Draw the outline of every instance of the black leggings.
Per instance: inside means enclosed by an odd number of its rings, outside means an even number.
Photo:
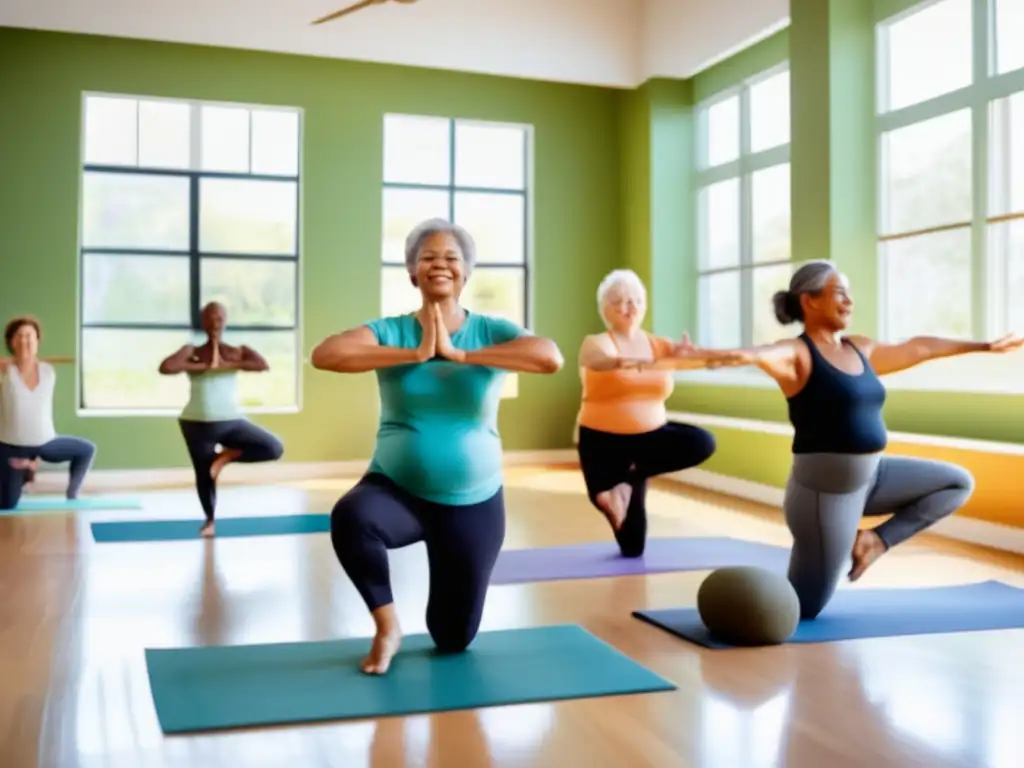
[[[331,515],[331,540],[339,561],[371,612],[393,602],[387,550],[402,548],[421,541],[425,542],[429,563],[429,595],[426,613],[427,628],[438,650],[445,653],[465,651],[478,632],[491,574],[505,537],[505,512],[502,489],[485,502],[462,506],[450,506],[429,502],[412,495],[381,474],[369,473],[336,503]]]
[[[194,468],[197,492],[207,521],[213,522],[216,503],[216,487],[210,475],[211,465],[218,455],[217,446],[227,449],[240,450],[241,454],[235,461],[246,463],[253,463],[277,460],[283,455],[283,445],[276,436],[244,419],[208,422],[192,421],[181,419],[179,423]]]
[[[624,482],[632,485],[632,495],[624,522],[614,536],[624,557],[639,557],[644,553],[647,528],[645,501],[648,478],[685,469],[701,464],[713,454],[716,448],[714,436],[702,428],[683,424],[669,423],[657,430],[638,434],[617,434],[595,430],[580,426],[578,448],[581,468],[591,502],[597,507],[596,496]]]

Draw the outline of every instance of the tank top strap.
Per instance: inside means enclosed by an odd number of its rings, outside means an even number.
[[[821,355],[815,343],[810,338],[806,332],[802,332],[797,338],[801,340],[808,349],[813,361],[816,362],[821,359]],[[812,370],[817,368],[820,366],[815,365]]]
[[[849,345],[858,355],[862,361],[865,367],[865,370],[872,369],[866,356],[860,348],[849,338],[844,336],[842,339],[842,343]]]

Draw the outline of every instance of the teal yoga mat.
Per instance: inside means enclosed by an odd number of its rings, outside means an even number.
[[[63,497],[51,496],[23,496],[14,510],[5,511],[0,513],[10,515],[27,514],[45,512],[53,512],[87,510],[110,510],[141,509],[143,505],[140,500],[132,498],[116,497],[86,497],[70,500]]]
[[[95,522],[90,526],[94,540],[99,543],[119,543],[200,539],[201,518],[179,520],[147,520]],[[250,537],[255,536],[322,533],[330,531],[330,514],[300,514],[296,515],[253,517],[225,517],[216,519],[216,538]]]
[[[148,673],[158,719],[165,734],[437,712],[524,703],[676,690],[675,685],[636,663],[578,625],[559,625],[480,633],[468,651],[452,655],[437,655],[427,635],[407,636],[387,675],[366,676],[357,667],[371,645],[369,637],[320,642],[146,650]]]

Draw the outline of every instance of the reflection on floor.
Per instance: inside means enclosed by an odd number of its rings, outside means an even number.
[[[991,632],[721,652],[699,650],[630,618],[631,609],[691,604],[704,573],[493,587],[484,619],[484,630],[575,621],[680,686],[677,692],[382,720],[165,738],[157,725],[142,658],[144,647],[288,641],[371,634],[373,624],[336,563],[326,535],[98,546],[89,536],[88,523],[110,518],[199,518],[199,506],[189,488],[143,493],[145,510],[0,519],[0,764],[14,768],[148,768],[382,766],[628,766],[733,768],[855,766],[962,766],[1012,768],[1024,753],[1024,667],[1020,663],[1024,632]],[[508,549],[607,539],[603,519],[588,506],[577,471],[517,468],[507,472]],[[658,483],[649,494],[652,535],[728,535],[786,545],[789,536],[775,511],[670,483]],[[1024,562],[1018,558],[924,537],[884,557],[864,579],[862,586],[952,584],[994,578],[1024,587]],[[353,479],[256,488],[226,486],[219,495],[221,516],[328,512]],[[395,593],[406,632],[423,632],[426,585],[422,547],[411,547],[392,558]]]

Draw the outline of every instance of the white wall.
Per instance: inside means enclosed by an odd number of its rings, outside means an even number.
[[[642,29],[641,81],[653,77],[688,77],[789,25],[789,0],[644,0],[645,5]]]
[[[305,54],[629,88],[635,84],[639,49],[639,18],[632,0],[422,0],[414,5],[389,4],[369,8],[316,28],[309,22],[356,0],[0,0],[0,25],[15,26]]]
[[[634,87],[652,76],[685,77],[783,24],[788,16],[788,0],[421,0],[413,5],[388,4],[372,7],[317,28],[309,22],[356,0],[0,0],[0,25],[334,57],[616,87]]]

